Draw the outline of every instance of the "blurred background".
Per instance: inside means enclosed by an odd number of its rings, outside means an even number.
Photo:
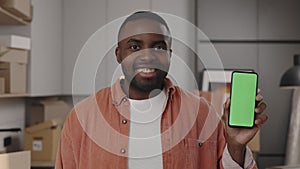
[[[110,85],[114,72],[118,67],[114,57],[114,50],[116,43],[116,34],[112,31],[107,34],[105,41],[112,41],[113,46],[101,43],[93,45],[99,46],[99,57],[103,57],[102,61],[86,58],[83,64],[79,64],[80,73],[73,74],[76,61],[82,48],[91,36],[102,27],[117,19],[128,15],[138,10],[150,10],[163,13],[172,14],[172,17],[164,16],[170,25],[171,32],[176,35],[173,46],[174,59],[170,75],[181,86],[188,89],[197,89],[202,90],[203,78],[203,70],[216,70],[222,68],[230,70],[237,69],[250,69],[256,71],[259,75],[259,86],[265,101],[268,105],[266,112],[269,116],[269,120],[261,130],[257,145],[259,147],[255,152],[255,157],[260,168],[286,164],[286,151],[292,107],[292,89],[283,89],[279,86],[281,78],[285,71],[294,65],[293,59],[295,54],[300,54],[300,0],[294,0],[162,0],[35,0],[26,0],[27,4],[2,4],[0,11],[0,55],[16,55],[23,57],[15,59],[0,57],[0,128],[7,129],[0,132],[0,151],[4,153],[22,150],[28,148],[24,142],[27,129],[39,123],[54,119],[50,116],[55,112],[63,120],[74,104],[101,88]],[[51,161],[45,165],[38,162],[30,164],[35,168],[53,166],[53,155],[46,154],[45,159],[32,159],[32,161]],[[206,64],[205,59],[219,56],[222,67],[217,64]],[[187,24],[180,24],[183,19],[196,27]],[[60,126],[60,123],[53,122],[45,125],[56,125]],[[182,19],[175,21],[171,18],[176,16]],[[175,67],[181,63],[185,63],[185,67]],[[2,144],[7,137],[10,144]],[[30,141],[36,141],[30,133]],[[37,141],[35,146],[40,146],[41,142]],[[49,131],[51,135],[55,136],[54,131]],[[76,79],[72,85],[73,75]],[[300,142],[296,142],[296,150]],[[202,30],[200,34],[196,28]],[[12,128],[21,129],[11,131]],[[22,52],[17,54],[12,52]]]

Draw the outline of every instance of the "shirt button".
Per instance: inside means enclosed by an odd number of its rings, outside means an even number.
[[[125,97],[121,100],[124,102],[128,101],[127,100],[127,98]]]
[[[121,154],[125,154],[126,152],[127,151],[123,148],[121,148],[120,152]]]
[[[125,120],[124,118],[122,121],[122,124],[126,124],[127,122],[126,118]]]
[[[200,147],[204,144],[201,142],[199,142],[198,145]]]

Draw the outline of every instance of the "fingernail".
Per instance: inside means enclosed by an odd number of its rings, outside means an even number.
[[[264,99],[263,98],[263,96],[259,94],[258,96],[257,94],[257,99],[260,100]]]
[[[255,120],[255,121],[256,126],[259,122],[258,120]]]

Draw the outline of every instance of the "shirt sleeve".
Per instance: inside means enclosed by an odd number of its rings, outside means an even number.
[[[60,141],[58,147],[57,154],[56,158],[55,169],[72,169],[76,168],[76,163],[73,152],[72,143],[72,142],[68,134],[69,134],[69,123],[67,122],[71,119],[68,118],[65,122],[64,127],[60,136]]]
[[[233,160],[228,150],[227,145],[226,146],[223,153],[222,160],[223,168],[226,169],[243,169],[240,165]],[[253,156],[251,151],[247,146],[246,150],[244,164],[244,169],[250,169],[255,168],[255,159],[254,161]]]

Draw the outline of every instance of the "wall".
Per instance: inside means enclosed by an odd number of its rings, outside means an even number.
[[[41,0],[31,0],[33,7],[33,20],[30,25],[31,49],[30,59],[28,73],[28,91],[31,96],[41,96],[58,95],[62,93],[62,50],[63,48],[62,43],[63,39],[62,32],[62,0],[53,0],[49,1]]]
[[[268,121],[261,130],[261,150],[258,156],[258,162],[259,168],[264,168],[269,166],[280,165],[284,164],[286,143],[290,115],[291,99],[291,90],[284,90],[279,88],[280,79],[284,72],[293,65],[293,55],[300,52],[300,21],[298,17],[300,13],[298,9],[300,5],[300,1],[296,0],[255,0],[251,1],[245,0],[227,0],[225,4],[222,0],[198,0],[198,23],[199,27],[210,39],[225,68],[230,69],[252,69],[259,73],[259,88],[261,88],[264,99],[268,106],[266,113],[269,117]],[[199,52],[202,52],[202,57],[208,57],[212,55],[212,51],[203,52],[209,41],[206,41],[199,37]],[[204,68],[217,68],[200,62],[199,61],[198,68],[199,72]]]
[[[64,75],[63,84],[63,93],[67,95],[73,94],[78,95],[88,95],[99,89],[110,85],[111,81],[115,81],[111,78],[118,65],[115,58],[114,50],[117,42],[116,33],[119,26],[114,20],[130,14],[138,10],[153,10],[159,12],[166,12],[188,20],[193,22],[195,13],[194,12],[194,1],[177,0],[169,1],[147,0],[140,1],[126,0],[121,1],[115,0],[104,0],[100,1],[92,0],[83,1],[79,0],[63,0],[64,7],[63,16],[64,20],[63,25],[64,30],[63,33],[64,38],[63,47],[63,71]],[[193,53],[188,53],[184,46],[174,39],[174,48],[173,55],[177,54],[190,68],[193,74],[195,70],[194,63],[195,63]],[[185,87],[189,88],[193,85],[188,84],[191,80],[186,77],[186,71],[177,69],[172,65],[170,72],[178,77]],[[169,23],[171,31],[182,30],[182,33],[190,33],[187,28],[176,25],[166,18]],[[103,26],[110,26],[113,24],[115,25],[105,33],[102,31]],[[195,37],[192,33],[183,38],[193,41]],[[170,3],[174,3],[172,8],[168,7]],[[87,44],[92,41],[95,42],[91,45]],[[97,38],[102,32],[103,34],[100,38]],[[195,45],[195,43],[191,43],[190,45]]]

